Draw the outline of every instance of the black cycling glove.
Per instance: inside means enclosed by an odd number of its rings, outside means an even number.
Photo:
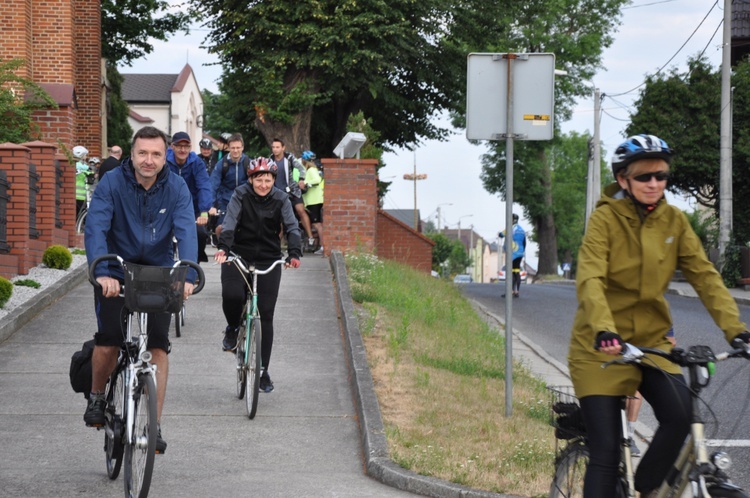
[[[620,335],[614,332],[606,331],[600,331],[597,335],[595,340],[594,347],[597,350],[605,346],[611,346],[619,344],[621,345],[625,343],[624,342]]]
[[[731,346],[736,349],[746,349],[746,356],[750,354],[750,331],[746,331],[741,333],[734,338],[730,343]]]

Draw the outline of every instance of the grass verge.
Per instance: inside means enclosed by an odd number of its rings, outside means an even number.
[[[455,286],[404,266],[367,255],[348,255],[346,259],[353,298],[358,305],[360,325],[386,431],[390,458],[401,466],[415,472],[483,490],[532,497],[547,496],[553,467],[554,437],[548,422],[548,400],[543,383],[520,364],[514,362],[513,381],[513,417],[505,417],[505,339],[481,320]]]

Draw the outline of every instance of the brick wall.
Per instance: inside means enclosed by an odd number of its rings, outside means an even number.
[[[76,100],[63,104],[59,110],[39,111],[33,115],[40,129],[40,139],[51,144],[62,144],[70,148],[76,145],[83,145],[88,148],[92,156],[102,156],[103,80],[101,65],[100,18],[100,0],[6,0],[0,13],[0,59],[23,58],[27,64],[19,71],[19,75],[30,79],[40,85],[73,85]]]
[[[356,251],[370,253],[375,252],[377,200],[377,182],[376,167],[379,161],[372,159],[322,159],[325,173],[325,196],[324,207],[325,246],[326,254],[335,249],[345,252]]]
[[[380,257],[395,260],[426,272],[431,270],[433,242],[391,216],[379,210],[377,195],[377,160],[337,159],[323,159],[325,183],[324,220],[325,240],[324,244],[327,255],[330,251],[375,253]]]
[[[27,274],[31,268],[41,263],[43,253],[49,245],[58,244],[69,246],[81,245],[80,237],[75,232],[75,169],[68,164],[66,157],[57,153],[57,149],[54,145],[42,142],[31,142],[24,144],[0,144],[0,169],[7,174],[9,200],[6,213],[7,223],[7,242],[10,247],[9,253],[0,253],[0,276],[10,278],[14,276]],[[36,229],[39,235],[35,238],[31,238],[30,227],[30,166],[33,162],[39,179],[37,185],[39,189],[36,198]],[[59,199],[56,193],[58,167],[62,168],[63,175],[61,179]],[[55,209],[59,209],[60,215],[55,217]],[[60,227],[56,223],[56,218],[60,220]]]
[[[432,240],[415,231],[410,227],[382,210],[377,213],[377,256],[384,258],[394,260],[412,267],[429,273],[432,268],[432,251],[435,244]]]

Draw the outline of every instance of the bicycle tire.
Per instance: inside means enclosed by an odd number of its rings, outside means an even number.
[[[124,427],[123,416],[123,410],[125,395],[124,387],[126,383],[125,375],[126,371],[119,367],[110,377],[110,383],[107,396],[107,420],[105,426],[105,459],[108,476],[111,480],[115,480],[118,476],[121,469],[123,457],[123,431]]]
[[[182,320],[181,319],[181,312],[178,312],[173,315],[174,320],[175,324],[175,333],[176,337],[181,337]]]
[[[254,419],[257,411],[259,392],[259,384],[261,373],[261,341],[262,337],[259,317],[254,317],[250,322],[247,345],[249,349],[246,377],[246,406],[249,419]]]
[[[730,490],[721,488],[713,487],[709,487],[708,490],[711,498],[749,498],[745,492],[741,490]]]
[[[573,443],[564,448],[556,460],[554,477],[550,489],[549,498],[582,498],[585,474],[589,459],[589,451],[586,445],[582,443]]]
[[[243,318],[237,340],[237,345],[235,350],[236,360],[236,386],[238,399],[244,399],[246,388],[246,375],[247,373],[245,349],[246,351],[246,320]]]
[[[89,210],[85,209],[79,214],[79,215],[76,221],[76,233],[81,234],[84,232],[85,228],[85,220],[87,216]]]
[[[125,442],[125,469],[124,478],[125,496],[129,498],[147,498],[152,476],[155,454],[157,427],[157,405],[155,381],[152,372],[140,373],[134,396],[133,431],[133,440]]]

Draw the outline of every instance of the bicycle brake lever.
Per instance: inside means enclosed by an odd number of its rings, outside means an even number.
[[[634,346],[628,343],[623,343],[622,350],[620,354],[621,358],[616,359],[603,363],[601,368],[605,368],[611,365],[616,364],[624,364],[635,363],[640,362],[640,360],[645,354],[641,350]]]

